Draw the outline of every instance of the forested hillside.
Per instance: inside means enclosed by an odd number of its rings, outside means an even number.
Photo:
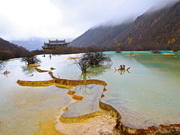
[[[73,46],[115,46],[119,48],[121,48],[121,50],[148,50],[155,49],[153,50],[162,49],[172,49],[177,50],[179,49],[180,41],[180,2],[175,3],[177,4],[167,6],[164,8],[153,12],[149,12],[149,11],[138,17],[137,18],[134,22],[126,22],[126,23],[114,26],[101,26],[96,28],[90,29],[83,34],[79,37],[74,40],[71,44]]]
[[[29,54],[29,51],[28,51],[24,48],[11,43],[1,38],[0,39],[0,60],[4,60],[12,58],[16,58],[26,56]]]

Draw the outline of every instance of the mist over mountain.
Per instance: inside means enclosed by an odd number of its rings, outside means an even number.
[[[25,48],[30,51],[35,50],[42,50],[42,46],[44,45],[44,42],[48,42],[48,40],[54,40],[56,39],[46,38],[40,38],[35,37],[25,40],[12,40],[11,42],[15,44],[19,45]],[[73,40],[74,39],[69,38],[68,39],[64,39],[68,42],[69,42]],[[60,40],[65,40],[63,39],[57,38]]]
[[[33,50],[40,50],[43,48],[40,46],[43,46],[44,42],[48,40],[49,39],[37,38],[29,38],[31,39],[23,40],[12,40],[11,42],[15,44],[17,44],[27,49],[28,50],[32,51]]]
[[[130,18],[134,19],[138,16],[142,14],[152,7],[156,7],[161,8],[168,3],[180,0],[112,0],[114,1],[106,0],[45,0],[25,0],[27,1],[19,0],[2,0],[0,6],[0,37],[9,41],[16,40],[24,40],[32,37],[49,38],[59,37],[63,38],[74,38],[78,36],[91,27],[99,25],[110,22],[114,24],[118,24]]]
[[[161,49],[172,49],[172,46],[179,47],[180,43],[180,5],[179,1],[174,4],[168,4],[168,6],[165,4],[160,7],[158,6],[159,9],[157,11],[157,7],[155,7],[146,12],[142,15],[133,20],[133,18],[130,20],[117,25],[114,25],[118,22],[112,22],[112,26],[110,23],[99,26],[94,27],[88,30],[83,34],[74,40],[70,39],[66,39],[67,42],[72,41],[70,45],[78,47],[89,46],[110,47],[115,45],[119,45],[122,50],[131,50],[135,49],[138,50]],[[10,42],[21,46],[25,48],[30,51],[35,50],[42,50],[42,45],[50,39],[48,38],[43,38],[33,37],[26,40],[11,40]],[[116,14],[116,15],[118,19],[118,14]],[[54,39],[49,38],[53,41]],[[57,38],[60,39],[62,38]]]
[[[180,11],[180,2],[178,1],[177,3],[166,6],[158,10],[157,9],[153,11],[151,10],[136,18],[136,20],[132,22],[126,22],[118,25],[112,26],[108,25],[108,26],[103,25],[95,28],[92,28],[88,30],[83,34],[74,40],[72,41],[71,45],[74,46],[111,46],[119,44],[121,47],[121,49],[128,50],[132,50],[134,49],[139,50],[160,49],[171,49],[171,45],[176,46],[180,45]]]

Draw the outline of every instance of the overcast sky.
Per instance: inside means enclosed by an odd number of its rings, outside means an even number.
[[[76,38],[90,28],[101,24],[113,22],[111,23],[115,24],[120,23],[128,19],[137,17],[149,9],[154,6],[159,7],[165,3],[171,1],[179,1],[177,0],[0,0],[0,37],[9,40],[18,40],[27,39],[31,37],[54,38],[64,39],[65,38]]]

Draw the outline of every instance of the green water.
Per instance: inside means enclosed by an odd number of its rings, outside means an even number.
[[[82,96],[85,98],[82,101],[78,102],[76,102],[68,106],[68,111],[66,111],[63,115],[63,116],[68,117],[76,117],[81,116],[87,114],[94,113],[92,112],[100,111],[99,105],[99,101],[101,97],[103,87],[98,85],[88,85],[84,86],[85,85],[81,86],[78,86],[72,89],[74,91],[76,91],[76,95]]]
[[[99,77],[104,79],[109,85],[107,87],[108,90],[106,94],[106,98],[103,100],[113,105],[117,108],[123,117],[123,122],[130,127],[143,128],[154,125],[176,123],[180,123],[180,97],[179,99],[180,91],[180,56],[167,56],[152,54],[143,54],[132,57],[121,54],[112,54],[111,57],[113,61],[115,67],[121,64],[127,65],[127,67],[131,67],[129,71],[130,73],[126,72],[122,75],[118,74],[118,73],[111,70]]]
[[[106,86],[107,90],[104,94],[106,96],[101,100],[104,102],[114,106],[121,114],[123,122],[130,127],[143,128],[154,125],[180,123],[180,55],[167,56],[158,54],[145,54],[141,53],[135,56],[129,56],[126,53],[122,54],[109,53],[107,54],[111,59],[114,64],[110,67],[98,68],[90,69],[98,72],[89,74],[85,77],[87,78],[104,80],[108,85]],[[72,99],[67,93],[68,89],[58,88],[54,86],[42,87],[26,87],[20,86],[15,82],[19,79],[24,80],[38,81],[43,80],[51,80],[51,77],[46,73],[39,73],[32,68],[27,68],[24,63],[19,60],[21,59],[13,59],[4,63],[4,67],[0,70],[2,74],[6,70],[11,72],[7,75],[0,74],[0,117],[1,125],[0,134],[12,135],[11,134],[17,135],[22,134],[30,135],[34,133],[38,130],[37,124],[42,121],[44,121],[53,116],[61,109],[71,103]],[[65,79],[83,79],[81,72],[73,60],[67,60],[71,56],[80,56],[80,54],[74,54],[70,55],[55,55],[43,57],[40,54],[38,57],[41,61],[39,69],[48,70],[52,67],[56,68],[53,72],[55,76]],[[84,87],[77,91],[87,100],[85,100],[70,105],[70,111],[65,114],[68,115],[72,115],[81,114],[99,109],[97,104],[100,97],[101,92],[96,91],[90,86]],[[126,64],[126,67],[130,67],[129,74],[127,71],[123,73],[114,70],[122,64]],[[78,110],[73,114],[73,110]],[[95,102],[93,105],[93,99]]]

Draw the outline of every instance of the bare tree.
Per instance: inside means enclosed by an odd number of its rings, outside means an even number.
[[[75,60],[77,64],[82,72],[82,73],[86,73],[88,68],[91,67],[101,66],[102,65],[111,63],[111,59],[104,54],[99,52],[90,52],[83,54],[81,58],[80,57],[79,61]]]
[[[27,56],[22,58],[21,60],[27,64],[29,65],[30,64],[35,64],[40,62],[40,60],[33,54],[31,54]]]

